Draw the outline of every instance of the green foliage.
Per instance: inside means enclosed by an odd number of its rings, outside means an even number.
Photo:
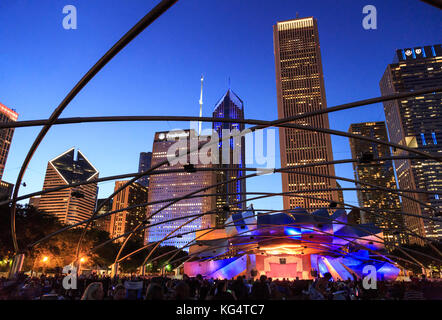
[[[39,271],[44,270],[51,271],[69,264],[74,261],[78,241],[82,232],[83,228],[73,228],[60,233],[31,248],[26,252],[23,270],[27,271],[32,270]],[[30,244],[64,227],[56,217],[42,212],[31,206],[17,205],[16,224],[17,238],[20,249],[25,249]],[[86,262],[82,263],[82,267],[95,269],[97,266],[105,268],[113,264],[121,244],[113,242],[100,247],[93,252],[89,249],[109,240],[109,233],[96,229],[87,230],[82,246],[81,256],[86,258]],[[5,261],[13,257],[14,251],[10,229],[10,208],[3,205],[0,209],[0,261]],[[167,264],[174,253],[171,252],[177,249],[171,246],[158,247],[149,260],[152,260],[164,254],[164,256],[155,261],[151,266],[152,271],[157,271]],[[149,251],[142,250],[123,261],[120,266],[123,272],[135,272],[140,267]],[[120,257],[124,256],[143,246],[142,240],[138,237],[132,237],[127,243]],[[178,259],[188,255],[183,251],[179,251],[173,260]],[[0,270],[9,268],[9,263],[1,263]],[[171,265],[175,267],[182,263],[182,259]]]

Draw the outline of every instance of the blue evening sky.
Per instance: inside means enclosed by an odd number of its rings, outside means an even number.
[[[210,116],[215,103],[227,90],[230,76],[231,88],[244,100],[246,118],[272,120],[277,118],[272,26],[277,21],[295,18],[298,11],[300,17],[315,16],[318,20],[328,106],[379,96],[380,92],[378,84],[387,64],[391,63],[396,49],[441,43],[441,11],[418,0],[314,0],[306,1],[284,0],[181,0],[130,44],[105,67],[70,104],[61,116],[148,115],[199,115],[200,74],[205,74],[203,115]],[[108,49],[159,1],[149,0],[0,0],[0,102],[18,111],[20,120],[47,118],[73,86]],[[28,187],[21,188],[21,194],[41,190],[48,161],[73,146],[81,149],[103,176],[137,171],[139,152],[151,150],[154,132],[180,127],[188,129],[189,123],[158,122],[75,124],[53,127],[35,154],[24,179]],[[16,128],[3,179],[14,183],[26,153],[41,128]],[[330,128],[347,131],[351,122],[384,120],[383,107],[378,104],[330,114]],[[275,174],[250,179],[247,184],[248,191],[262,191],[281,192],[281,176]],[[378,30],[364,30],[362,26],[362,9],[367,3],[377,7]],[[62,28],[63,7],[69,4],[75,5],[78,11],[78,30],[66,30]],[[348,138],[332,137],[334,159],[350,158]],[[279,197],[254,202],[255,208],[282,208],[282,201]],[[336,175],[353,178],[353,170],[351,164],[336,166]],[[99,197],[107,196],[113,189],[113,182],[99,183]],[[345,192],[345,201],[356,205],[356,195],[352,192]],[[278,144],[276,150],[276,166],[280,167]],[[341,183],[345,187],[355,187],[350,183]]]

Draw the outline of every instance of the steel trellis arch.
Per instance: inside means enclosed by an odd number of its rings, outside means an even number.
[[[16,200],[25,171],[33,155],[41,142],[53,124],[58,118],[66,107],[97,73],[116,55],[129,43],[146,28],[179,0],[163,0],[148,13],[133,27],[116,43],[97,62],[82,78],[74,87],[53,112],[48,120],[48,122],[41,130],[31,147],[22,165],[15,185],[11,210],[11,231],[14,248],[16,253],[19,253],[19,248],[16,235],[15,221],[16,205]]]

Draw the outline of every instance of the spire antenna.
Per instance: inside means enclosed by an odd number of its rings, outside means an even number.
[[[202,115],[203,98],[203,81],[204,79],[202,74],[201,76],[201,90],[199,103],[200,105],[200,111],[199,116],[201,119]],[[202,123],[203,122],[199,121],[199,130],[198,135],[201,135]]]

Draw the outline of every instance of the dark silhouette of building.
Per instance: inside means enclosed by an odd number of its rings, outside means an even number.
[[[223,130],[233,134],[235,130],[238,132],[242,132],[246,126],[242,123],[214,122],[212,129],[217,132],[220,140],[219,147],[219,168],[239,169],[237,170],[220,170],[216,172],[216,183],[239,178],[246,174],[240,169],[245,167],[245,141],[244,137],[237,139],[231,137],[229,141],[221,141],[223,138]],[[242,179],[217,186],[216,191],[216,207],[220,212],[216,215],[215,224],[218,227],[223,227],[226,220],[233,211],[242,210],[246,207],[245,199],[246,185],[246,180]],[[243,102],[233,91],[229,89],[215,106],[213,113],[213,118],[236,119],[244,119],[244,107]],[[230,146],[229,154],[223,155],[223,143]],[[241,203],[234,204],[236,201]]]
[[[399,100],[391,100],[383,103],[388,131],[392,142],[434,154],[442,154],[442,92],[428,94]],[[442,45],[438,45],[401,49],[396,51],[396,55],[393,63],[388,65],[380,82],[380,88],[383,95],[413,91],[425,88],[441,87],[442,83]],[[408,160],[395,160],[396,173],[400,189],[416,189],[437,192],[442,191],[442,164],[436,160],[422,159],[412,159]],[[417,217],[406,216],[405,221],[407,226],[418,235],[427,237],[434,240],[442,239],[442,225],[436,221]],[[435,217],[435,212],[427,207],[412,201],[402,197],[403,211],[425,217]],[[429,205],[438,212],[442,212],[442,203],[441,194],[411,194],[407,194]],[[422,240],[417,237],[410,238],[412,243],[424,244]],[[394,155],[404,155],[408,152],[395,150]]]
[[[0,181],[0,201],[2,201],[7,200],[11,198],[14,186],[15,185],[1,180]]]
[[[148,170],[151,166],[152,152],[141,152],[140,155],[139,160],[139,164],[138,173],[143,172]],[[145,187],[149,187],[149,177],[151,176],[143,176],[142,178],[138,179],[139,180],[137,182],[141,185]]]
[[[0,130],[0,181],[3,175],[5,166],[7,159],[14,131],[14,128],[5,128]],[[11,109],[0,103],[0,122],[6,123],[13,122],[17,121],[18,115],[15,111]]]
[[[284,118],[327,108],[322,66],[317,21],[314,17],[309,17],[279,22],[273,26],[278,110],[278,118]],[[281,167],[289,167],[333,160],[331,140],[329,135],[322,133],[291,128],[279,128]],[[291,173],[281,174],[283,192],[290,192],[317,189],[336,189],[336,181],[328,178]],[[305,198],[284,196],[284,209],[292,209],[298,207],[303,207],[308,209],[328,207],[330,202]],[[323,128],[329,128],[328,114],[320,115],[306,118],[293,122],[297,124]],[[313,191],[299,194],[323,199],[337,201],[338,197],[337,191]],[[334,175],[334,165],[319,165],[314,167],[303,170],[322,175]]]
[[[90,218],[95,208],[97,192],[97,182],[74,187],[63,189],[48,193],[42,195],[40,201],[38,208],[43,211],[56,216],[62,223],[73,224],[81,221]],[[88,181],[98,178],[99,172],[83,154],[79,149],[75,159],[75,149],[71,148],[62,154],[53,159],[48,162],[43,188],[43,190],[83,181]]]
[[[93,226],[97,229],[110,233],[111,219],[111,215],[108,215],[104,217],[93,221]],[[111,200],[105,202],[106,198],[102,198],[97,200],[97,209],[104,201],[104,204],[97,213],[97,215],[102,215],[112,211],[112,207],[113,199],[109,199]]]
[[[373,223],[383,230],[384,244],[387,249],[393,249],[395,245],[402,245],[407,243],[407,234],[403,232],[404,222],[399,195],[395,193],[387,193],[382,190],[369,190],[365,191],[357,190],[359,207],[377,211],[376,215],[369,211],[361,211],[361,223]],[[387,188],[396,189],[396,180],[394,172],[393,161],[389,160],[378,161],[375,159],[382,158],[391,157],[390,149],[388,146],[363,140],[350,139],[350,146],[353,159],[359,159],[359,162],[353,162],[353,167],[355,176],[355,180]],[[366,122],[350,124],[349,133],[360,135],[385,141],[388,141],[388,137],[385,122]],[[357,188],[369,188],[369,187],[359,184],[355,184]],[[373,157],[374,161],[366,160],[365,162],[364,157]]]

